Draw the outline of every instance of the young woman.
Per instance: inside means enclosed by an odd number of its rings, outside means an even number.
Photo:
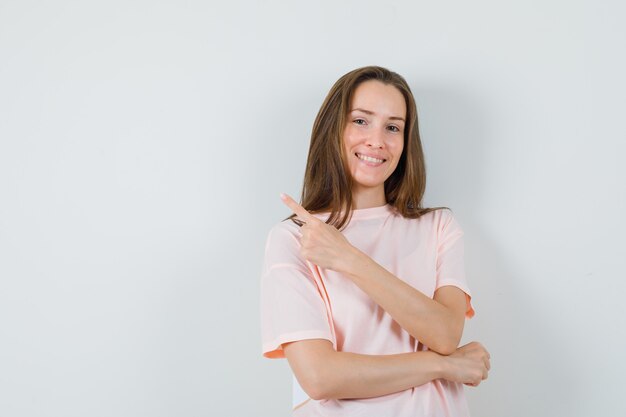
[[[425,164],[419,137],[415,102],[407,83],[400,75],[380,67],[364,67],[350,72],[339,79],[329,92],[314,122],[300,205],[284,193],[280,198],[295,213],[272,228],[267,239],[261,286],[261,320],[264,357],[286,358],[297,380],[309,398],[294,408],[293,416],[370,416],[374,417],[469,416],[462,385],[476,386],[487,377],[490,366],[489,353],[476,341],[459,348],[465,319],[473,316],[470,293],[465,279],[462,231],[448,208],[422,208],[422,199],[425,188]]]

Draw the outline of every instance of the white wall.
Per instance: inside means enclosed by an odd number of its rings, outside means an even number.
[[[626,411],[622,398],[626,338],[623,329],[626,256],[626,168],[620,163],[626,150],[625,5],[617,1],[325,1],[321,2],[85,1],[28,2],[0,1],[0,416],[289,416],[292,382],[287,362],[262,359],[258,318],[258,287],[263,245],[269,227],[288,214],[277,196],[281,190],[299,196],[311,125],[326,92],[340,75],[359,66],[377,63],[405,75],[417,97],[429,175],[426,204],[451,206],[466,232],[467,270],[478,315],[467,324],[465,340],[480,340],[491,350],[493,367],[489,381],[468,392],[474,416],[623,416]]]

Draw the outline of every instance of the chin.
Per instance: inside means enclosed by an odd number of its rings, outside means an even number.
[[[377,181],[353,179],[353,183],[359,187],[366,188],[371,188],[384,187],[384,180]]]

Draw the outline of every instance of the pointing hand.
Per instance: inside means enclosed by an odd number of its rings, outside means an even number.
[[[344,235],[333,226],[327,224],[310,213],[289,196],[285,194],[281,194],[281,200],[305,223],[300,229],[302,235],[300,239],[301,248],[300,251],[302,256],[307,260],[320,267],[329,269],[340,272],[347,272],[346,268],[348,267],[350,257],[359,251],[347,241]]]

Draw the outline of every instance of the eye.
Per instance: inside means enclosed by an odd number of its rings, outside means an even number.
[[[387,128],[393,132],[400,132],[400,130],[397,126],[393,125],[389,125],[391,126],[387,126],[389,127]]]
[[[364,125],[366,123],[364,119],[355,119],[353,122],[356,124],[360,125]]]

